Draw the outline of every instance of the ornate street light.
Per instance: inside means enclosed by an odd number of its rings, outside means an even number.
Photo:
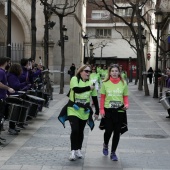
[[[155,13],[155,18],[157,30],[157,41],[156,52],[156,56],[155,71],[155,78],[154,91],[153,98],[158,98],[158,54],[159,40],[159,34],[160,28],[162,21],[163,13],[162,11],[158,11],[156,12]]]
[[[7,57],[11,58],[11,0],[8,0],[7,3]]]
[[[93,44],[91,42],[89,46],[90,50],[93,50]]]
[[[86,34],[83,36],[84,48],[84,54],[83,59],[84,57],[83,62],[85,65],[85,54],[86,46],[88,42],[88,36]]]
[[[51,15],[52,17],[52,12],[48,7],[44,6],[44,15],[45,19],[44,32],[44,59],[45,67],[48,68],[49,66],[49,29],[52,30],[50,29],[54,29],[53,28],[56,23],[52,21],[50,21]]]
[[[63,39],[64,41],[62,42],[68,41],[67,30],[67,28],[64,24],[62,28],[63,34]],[[58,40],[58,45],[61,46],[61,40]]]
[[[48,29],[53,29],[53,27],[54,27],[56,23],[52,21],[48,21]]]
[[[67,30],[67,28],[64,24],[62,28],[64,39],[64,41],[68,41]]]

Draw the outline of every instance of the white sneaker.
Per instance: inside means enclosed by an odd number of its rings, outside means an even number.
[[[76,150],[72,150],[71,153],[70,157],[69,158],[70,161],[72,161],[76,160],[75,151]]]
[[[84,157],[83,156],[80,149],[79,149],[75,151],[75,155],[80,159]]]

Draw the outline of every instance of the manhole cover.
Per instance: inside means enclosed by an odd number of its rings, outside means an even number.
[[[163,138],[167,138],[169,136],[157,135],[144,135],[144,137],[149,138],[153,138],[158,139]]]

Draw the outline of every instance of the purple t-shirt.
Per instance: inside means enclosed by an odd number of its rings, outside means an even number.
[[[167,82],[167,88],[170,88],[170,77],[168,77]]]
[[[0,82],[5,85],[7,85],[7,79],[5,69],[4,71],[1,67],[0,69]],[[5,99],[6,98],[7,90],[3,89],[0,88],[0,99]]]

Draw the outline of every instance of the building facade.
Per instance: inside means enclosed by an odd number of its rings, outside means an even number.
[[[80,0],[76,9],[75,13],[71,14],[64,18],[64,24],[67,28],[68,41],[65,44],[65,73],[67,73],[67,71],[73,62],[78,68],[82,61],[82,48],[83,44],[82,39],[82,32],[84,32],[85,26],[83,22],[85,19],[85,1]],[[31,0],[11,0],[11,9],[12,13],[11,22],[11,38],[12,44],[23,44],[23,50],[22,57],[29,58],[31,57]],[[54,72],[53,77],[52,77],[56,83],[60,82],[60,78],[61,52],[60,46],[58,46],[59,37],[59,20],[57,15],[53,14],[50,20],[56,22],[55,26],[49,30],[49,69]],[[36,29],[37,27],[36,36],[37,41],[36,46],[36,62],[39,63],[39,57],[40,55],[44,63],[44,49],[43,45],[44,33],[44,26],[45,22],[43,10],[44,8],[40,3],[40,1],[37,1],[36,6]],[[7,35],[7,17],[5,14],[5,4],[6,0],[1,0],[0,3],[0,47],[6,47]],[[69,82],[69,75],[65,74],[65,80],[65,82]],[[0,54],[4,54],[1,49]]]
[[[163,16],[161,24],[161,29],[160,29],[161,34],[160,38],[161,37],[160,45],[162,49],[159,49],[159,58],[161,65],[161,69],[164,70],[168,67],[170,67],[170,1],[168,0],[157,0],[156,7],[156,8],[158,11],[162,11],[163,15]]]
[[[128,42],[122,39],[122,35],[129,40],[131,36],[133,43],[133,39],[131,31],[128,26],[123,23],[121,19],[115,17],[104,8],[100,8],[93,4],[88,3],[87,8],[87,16],[86,20],[87,24],[87,31],[89,38],[89,45],[91,42],[94,46],[93,55],[94,61],[95,59],[95,64],[105,64],[109,65],[111,63],[118,63],[123,66],[128,73],[130,69],[129,67],[133,67],[133,74],[136,75],[136,60],[137,56],[135,51],[131,47]],[[147,28],[143,22],[142,25],[144,28],[144,34],[146,37],[146,43],[144,47],[144,52],[146,64],[146,68],[155,67],[155,63],[154,59],[155,55],[155,45]],[[122,9],[116,10],[115,8],[115,13],[116,13],[127,20],[130,20],[132,13],[132,9]],[[153,11],[149,12],[145,16],[154,35],[155,35],[154,20]],[[142,15],[151,8],[155,8],[155,5],[154,1],[149,1],[142,10]],[[124,7],[129,5],[126,0],[119,0],[115,2],[120,6]],[[137,28],[137,22],[135,18],[133,25]],[[86,52],[86,61],[90,56],[90,52],[88,55]],[[147,56],[149,53],[151,57],[148,60]],[[107,1],[108,4],[112,4],[112,1]],[[129,61],[132,61],[130,66]]]

